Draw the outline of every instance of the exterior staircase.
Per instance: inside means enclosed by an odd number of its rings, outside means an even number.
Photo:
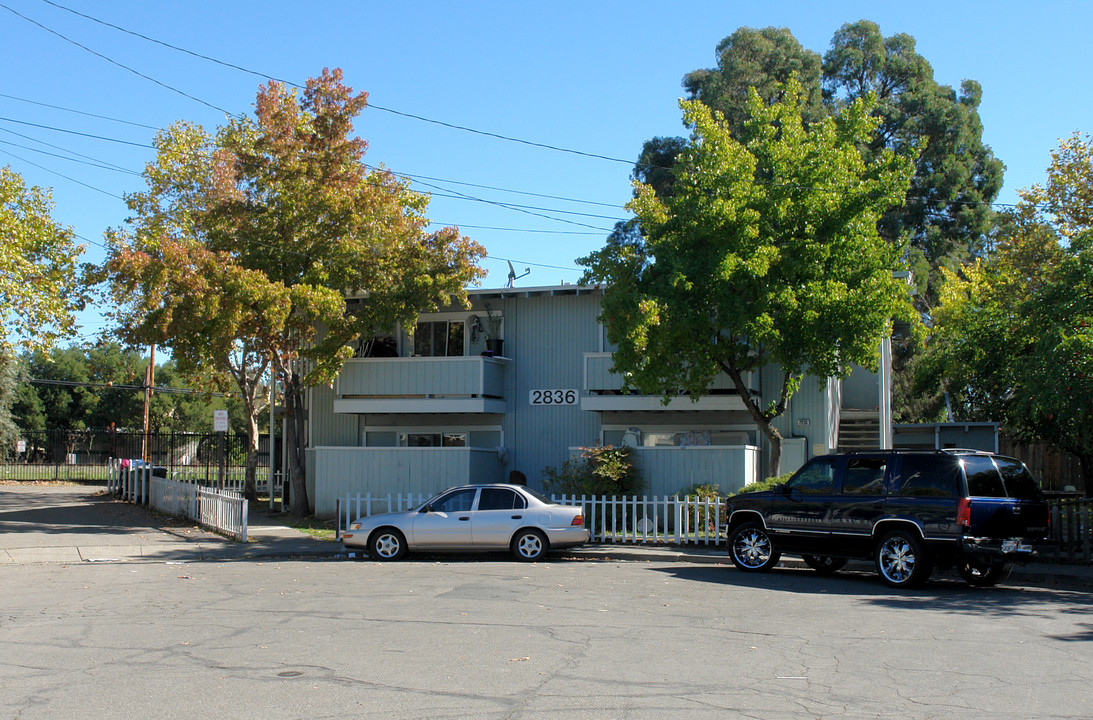
[[[879,414],[877,410],[864,410],[842,409],[840,415],[838,442],[838,452],[843,453],[861,450],[876,450],[880,443],[880,431]]]

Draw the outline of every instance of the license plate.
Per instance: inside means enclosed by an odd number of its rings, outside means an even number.
[[[1002,543],[1001,549],[1003,553],[1017,553],[1032,552],[1032,546],[1017,540],[1004,540]]]

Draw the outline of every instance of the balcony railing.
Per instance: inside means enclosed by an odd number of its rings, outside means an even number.
[[[504,388],[507,359],[473,356],[468,357],[425,357],[352,359],[346,362],[336,384],[335,412],[505,412]]]
[[[624,390],[623,376],[610,371],[613,361],[611,353],[584,353],[584,372],[585,392],[581,404],[582,409],[596,411],[652,411],[659,410],[682,411],[713,410],[744,410],[744,404],[737,394],[733,381],[724,373],[718,374],[708,388],[708,393],[695,401],[684,395],[674,398],[666,405],[662,401],[662,396],[637,394]],[[746,373],[744,377],[749,386],[753,387],[754,373]]]

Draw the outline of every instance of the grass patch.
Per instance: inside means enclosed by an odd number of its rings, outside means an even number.
[[[336,540],[335,520],[321,520],[310,516],[305,518],[299,518],[287,517],[285,521],[287,525],[317,540],[332,542]]]

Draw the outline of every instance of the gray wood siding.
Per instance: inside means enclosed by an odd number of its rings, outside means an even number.
[[[582,411],[579,404],[570,406],[532,406],[529,399],[531,391],[537,389],[573,389],[579,392],[583,386],[583,353],[599,350],[600,332],[596,319],[600,311],[600,293],[587,293],[580,295],[538,295],[505,299],[504,307],[506,330],[505,354],[513,359],[509,374],[508,412],[505,419],[506,443],[510,451],[508,469],[523,471],[532,486],[538,487],[543,469],[548,466],[559,467],[569,456],[568,447],[595,444],[599,436],[599,419],[596,414]]]
[[[505,361],[479,357],[405,357],[401,358],[382,358],[352,359],[347,361],[340,374],[336,388],[339,396],[459,396],[484,395],[502,397],[504,389]]]
[[[623,387],[623,376],[609,371],[613,364],[611,353],[585,353],[585,374],[586,382],[585,389],[590,391],[619,390]],[[730,377],[723,373],[719,373],[710,384],[710,389],[735,391],[735,386]],[[751,373],[746,373],[745,378],[747,382],[752,383]]]
[[[640,494],[654,496],[676,495],[695,485],[715,485],[720,487],[723,495],[739,491],[743,486],[757,480],[759,449],[753,446],[724,447],[707,446],[680,448],[671,447],[659,448],[636,448],[636,464],[642,474],[644,485]]]
[[[453,486],[474,483],[501,482],[502,467],[496,452],[469,448],[356,448],[322,447],[312,450],[316,477],[324,478],[314,496],[315,514],[320,517],[332,517],[335,513],[335,500],[348,494],[367,493],[378,495],[409,493],[430,495]]]
[[[324,386],[317,386],[310,389],[308,411],[310,439],[310,446],[336,445],[341,446],[356,446],[361,444],[358,417],[354,415],[338,414],[333,413],[334,390]]]

